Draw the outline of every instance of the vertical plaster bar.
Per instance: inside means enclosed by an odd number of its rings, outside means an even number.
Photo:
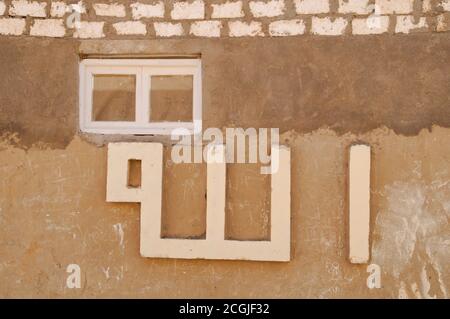
[[[290,261],[290,213],[291,187],[290,179],[291,175],[290,170],[290,149],[286,147],[277,145],[272,145],[271,155],[272,159],[271,167],[272,171],[271,178],[271,241],[275,243],[279,250],[279,261]]]
[[[349,172],[349,258],[351,263],[360,264],[369,262],[369,236],[370,214],[370,179],[371,157],[371,150],[369,145],[353,145],[350,149]]]
[[[207,210],[206,239],[208,240],[222,242],[225,238],[225,211],[226,189],[226,173],[225,150],[225,145],[217,145],[212,147],[208,150],[207,165]]]
[[[152,252],[151,243],[161,238],[162,201],[163,179],[163,145],[158,143],[139,143],[138,147],[146,150],[141,165],[141,182],[142,196],[141,203],[140,226],[140,251],[142,256],[147,256]]]

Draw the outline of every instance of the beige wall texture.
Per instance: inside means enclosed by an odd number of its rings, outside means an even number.
[[[0,297],[282,297],[337,298],[341,297],[422,298],[448,298],[450,286],[450,181],[450,50],[449,33],[426,33],[328,37],[305,35],[301,37],[256,37],[213,39],[111,39],[83,40],[67,38],[57,39],[23,36],[0,36]],[[78,69],[80,55],[153,55],[202,54],[204,127],[279,127],[281,135],[280,143],[291,148],[291,262],[271,262],[164,259],[142,258],[139,252],[139,203],[106,203],[107,144],[111,141],[161,141],[158,137],[105,137],[81,134],[78,130]],[[175,164],[169,159],[171,144],[164,139],[162,231],[165,237],[196,238],[204,236],[206,225],[206,164]],[[260,164],[227,164],[226,237],[248,241],[267,239],[270,227],[270,177],[259,173]],[[350,145],[363,143],[371,146],[370,263],[380,265],[382,287],[369,290],[367,264],[350,264],[348,244],[348,166]],[[66,285],[68,264],[78,264],[81,270],[81,288],[70,289]]]

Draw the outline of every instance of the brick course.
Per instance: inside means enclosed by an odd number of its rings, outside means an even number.
[[[243,37],[266,36],[270,37],[311,35],[316,36],[365,36],[385,34],[409,34],[417,32],[449,32],[450,0],[423,0],[420,6],[416,5],[414,0],[232,0],[175,0],[171,1],[153,0],[80,1],[0,0],[1,36],[30,36],[92,38],[113,38],[202,37]],[[74,14],[77,10],[81,20],[73,30]]]

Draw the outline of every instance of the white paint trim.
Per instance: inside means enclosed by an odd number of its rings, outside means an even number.
[[[202,82],[201,63],[200,59],[87,59],[82,61],[79,68],[80,80],[80,92],[79,123],[81,132],[101,134],[137,134],[160,135],[171,135],[175,129],[179,128],[176,135],[188,135],[201,133],[202,127]],[[150,112],[151,104],[148,93],[152,81],[145,75],[193,75],[193,122],[150,122]],[[92,121],[93,74],[128,74],[136,76],[136,98],[135,121]]]
[[[371,158],[371,148],[367,145],[354,145],[350,148],[349,171],[349,258],[351,263],[361,264],[369,262],[369,242],[370,220],[370,180]]]
[[[141,202],[141,223],[140,246],[141,255],[145,257],[199,259],[219,259],[273,261],[290,261],[290,148],[272,145],[272,154],[279,152],[279,162],[278,168],[271,176],[271,238],[267,241],[242,241],[225,239],[225,200],[226,178],[226,164],[224,160],[216,162],[208,161],[207,166],[207,222],[206,239],[161,239],[161,232],[162,182],[163,152],[162,144],[156,143],[109,143],[108,148],[107,202]],[[127,172],[129,159],[138,159],[142,161],[141,188],[127,188]],[[214,158],[225,158],[225,145],[219,145],[212,151],[216,154]]]

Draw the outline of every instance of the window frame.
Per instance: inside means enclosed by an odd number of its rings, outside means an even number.
[[[191,135],[200,133],[202,129],[202,85],[201,60],[193,58],[187,59],[85,59],[80,62],[79,71],[80,76],[79,119],[80,130],[85,133],[106,134],[151,135]],[[150,98],[151,82],[150,77],[154,75],[193,75],[193,122],[176,122],[172,121],[156,122],[150,122],[151,103]],[[135,108],[135,121],[96,121],[92,120],[94,78],[95,74],[126,75],[136,75]]]

